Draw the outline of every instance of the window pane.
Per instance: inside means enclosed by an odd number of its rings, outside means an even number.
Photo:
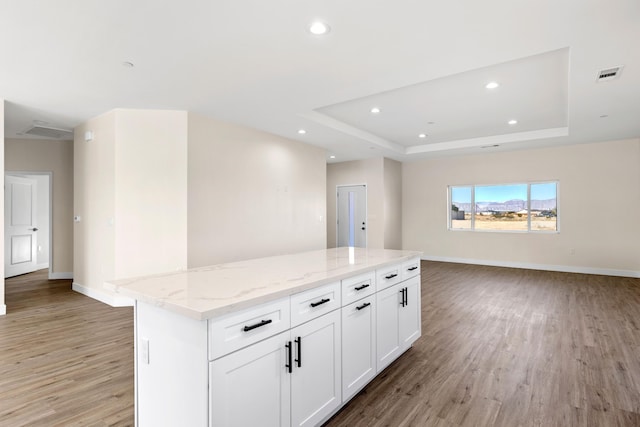
[[[483,230],[522,231],[528,231],[527,190],[527,184],[516,184],[513,185],[475,186],[475,207],[476,211],[475,222],[475,230]]]
[[[471,229],[471,206],[472,208],[471,198],[472,192],[470,187],[451,187],[451,199],[452,203],[451,210],[451,223],[450,225],[451,229]]]
[[[531,231],[557,231],[557,193],[556,182],[551,183],[531,184]]]

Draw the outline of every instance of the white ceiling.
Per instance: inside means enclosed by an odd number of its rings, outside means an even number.
[[[108,0],[0,0],[0,98],[5,98],[5,137],[17,137],[35,123],[68,129],[113,108],[152,108],[189,110],[323,147],[338,161],[384,156],[403,161],[431,156],[591,142],[640,136],[640,3],[636,0],[498,0],[494,1],[368,0]],[[316,18],[329,23],[332,32],[322,37],[310,35],[306,27]],[[605,82],[595,81],[599,70],[624,65],[620,78]],[[501,85],[492,91],[484,87],[491,80]],[[122,65],[125,60],[135,64],[131,69]],[[373,106],[381,109],[379,114],[369,113]],[[507,125],[509,119],[518,119],[517,125]]]

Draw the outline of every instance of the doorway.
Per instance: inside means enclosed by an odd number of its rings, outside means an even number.
[[[367,220],[366,216],[367,210],[367,192],[366,185],[352,185],[348,186],[337,186],[337,247],[366,247],[367,243]]]
[[[52,172],[27,172],[9,172],[5,173],[5,268],[5,278],[23,274],[47,268],[51,272],[51,244],[52,240],[51,219],[51,196]]]

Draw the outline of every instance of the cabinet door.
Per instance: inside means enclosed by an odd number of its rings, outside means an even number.
[[[405,305],[400,307],[399,314],[399,326],[401,351],[403,351],[411,346],[421,335],[421,303],[420,280],[420,275],[401,283],[400,287],[406,289]]]
[[[240,427],[253,426],[268,426],[273,427],[290,426],[290,375],[286,366],[288,362],[288,351],[285,347],[289,340],[289,332],[287,331],[216,360],[210,363],[210,426]]]
[[[402,300],[401,289],[401,284],[398,284],[377,293],[376,297],[377,305],[376,309],[377,325],[377,372],[379,372],[401,354],[401,350],[399,332],[399,311]]]
[[[340,310],[336,310],[299,326],[291,330],[291,338],[293,345],[293,372],[291,376],[291,426],[316,426],[336,408],[341,405],[341,333]]]
[[[342,395],[344,401],[348,400],[373,378],[376,373],[376,304],[375,294],[342,308]]]

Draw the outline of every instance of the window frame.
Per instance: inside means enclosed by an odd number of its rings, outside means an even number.
[[[469,184],[447,185],[447,230],[457,232],[459,231],[466,232],[512,233],[519,234],[560,234],[560,183],[558,179],[546,180],[508,183],[488,184]],[[476,214],[475,207],[475,199],[476,187],[491,186],[509,186],[512,185],[527,185],[527,197],[526,204],[528,213],[527,216],[527,230],[502,230],[480,229],[475,229],[475,218]],[[555,184],[556,190],[556,230],[531,230],[531,186],[541,184],[549,184],[551,183]],[[452,228],[451,208],[453,204],[452,195],[452,189],[457,187],[469,187],[471,190],[471,224],[470,228]]]

